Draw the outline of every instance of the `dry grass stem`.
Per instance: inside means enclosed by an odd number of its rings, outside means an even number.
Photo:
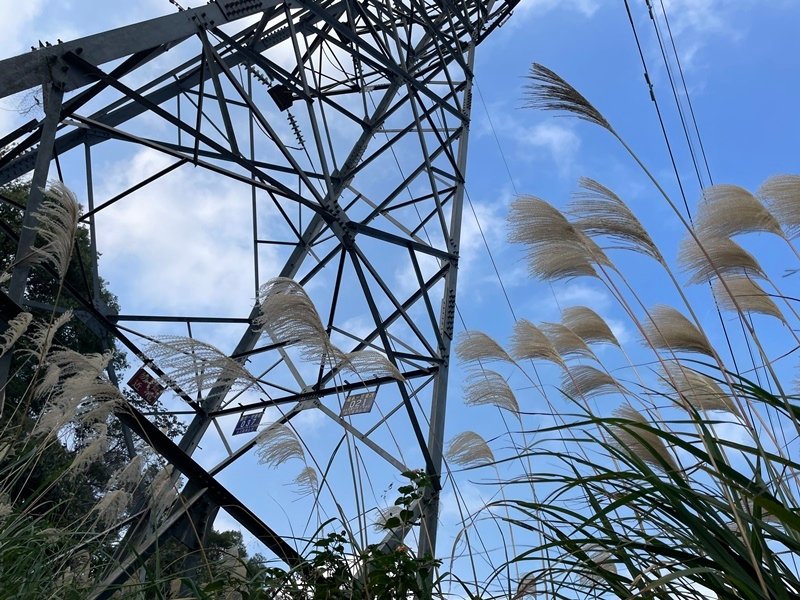
[[[675,472],[679,471],[677,463],[660,436],[651,430],[653,426],[648,421],[641,413],[629,404],[625,404],[615,411],[615,415],[626,422],[612,426],[612,430],[616,438],[619,449],[632,458],[638,458],[655,468],[663,471],[668,469]]]
[[[573,217],[572,224],[588,236],[605,236],[621,247],[646,254],[663,264],[663,257],[653,241],[638,219],[624,202],[612,191],[591,178],[580,178],[579,183],[579,190],[568,207],[568,213]]]
[[[528,77],[532,82],[527,86],[528,92],[528,107],[532,108],[566,112],[610,130],[611,126],[597,109],[573,87],[557,74],[541,64],[533,63]]]
[[[257,454],[260,463],[275,468],[293,458],[305,460],[305,454],[298,438],[292,428],[283,423],[275,422],[268,426],[258,437],[256,442],[258,447]]]
[[[784,232],[789,236],[793,238],[800,234],[800,175],[781,175],[769,178],[762,185],[758,192],[759,196],[765,201],[771,212],[780,223]]]
[[[711,281],[720,276],[731,275],[744,275],[765,278],[765,274],[755,257],[734,241],[726,237],[707,237],[698,232],[702,246],[692,237],[684,238],[680,244],[678,256],[678,263],[682,270],[690,275],[689,284],[705,283]]]
[[[733,185],[714,185],[703,190],[703,198],[699,205],[695,220],[696,230],[704,237],[718,237],[727,238],[741,233],[760,232],[772,233],[783,236],[781,226],[775,218],[759,200],[746,189]]]
[[[538,359],[551,361],[557,364],[561,365],[563,361],[550,339],[537,327],[529,321],[525,319],[521,319],[515,323],[511,342],[512,354],[516,360],[534,360]]]
[[[515,395],[505,378],[500,374],[492,370],[476,369],[468,375],[465,388],[465,403],[470,406],[483,405],[490,405],[507,410],[515,414],[519,414],[519,406]]]
[[[562,324],[568,328],[586,343],[601,343],[605,342],[613,344],[619,347],[620,343],[605,320],[594,311],[584,306],[575,306],[566,308],[562,312]]]
[[[475,467],[489,464],[494,462],[494,455],[485,440],[478,434],[472,431],[466,431],[457,435],[450,440],[446,453],[447,459],[454,464],[464,467]]]
[[[713,284],[713,291],[721,307],[727,310],[758,313],[775,317],[786,323],[784,316],[775,303],[755,281],[746,277],[724,277],[724,284],[717,279]]]
[[[656,349],[675,351],[695,352],[710,356],[714,356],[713,348],[704,334],[680,312],[670,306],[658,305],[649,310],[649,318],[643,322],[642,328],[646,338],[645,342]]]
[[[472,330],[463,332],[459,335],[456,347],[456,354],[461,362],[475,362],[497,360],[509,362],[513,362],[513,360],[501,346],[496,341],[486,334],[479,331]]]
[[[574,399],[607,394],[625,392],[624,388],[612,377],[606,373],[594,367],[587,365],[570,366],[562,376],[562,391],[569,397]]]

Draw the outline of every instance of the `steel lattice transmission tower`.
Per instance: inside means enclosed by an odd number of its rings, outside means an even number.
[[[180,471],[186,482],[180,505],[155,527],[144,520],[127,532],[128,557],[107,582],[121,581],[158,538],[171,534],[187,539],[209,527],[220,506],[287,564],[297,564],[300,555],[270,524],[272,518],[227,473],[252,453],[256,438],[230,436],[236,415],[264,408],[278,409],[281,423],[313,410],[339,425],[358,449],[358,467],[376,476],[376,463],[393,472],[413,467],[427,469],[435,488],[419,505],[421,553],[435,551],[450,344],[452,336],[475,47],[509,16],[517,0],[402,0],[217,0],[204,6],[57,45],[45,45],[0,63],[0,98],[41,87],[44,115],[1,137],[0,185],[28,175],[33,183],[25,221],[30,224],[48,178],[60,177],[71,187],[85,190],[88,207],[81,219],[90,229],[93,248],[103,252],[105,215],[138,202],[141,194],[179,172],[210,174],[227,181],[236,194],[236,205],[219,205],[220,222],[234,211],[244,211],[250,223],[244,243],[252,248],[252,264],[228,266],[248,272],[254,293],[271,276],[291,277],[310,290],[328,331],[350,350],[374,349],[383,353],[405,375],[402,383],[384,377],[346,382],[325,368],[309,371],[281,340],[269,340],[249,326],[258,312],[222,317],[181,313],[175,307],[146,314],[111,314],[98,297],[97,263],[89,265],[95,285],[68,289],[83,308],[80,315],[102,335],[111,334],[131,356],[159,374],[135,332],[147,326],[198,328],[212,324],[240,338],[230,356],[263,375],[263,394],[238,396],[222,380],[195,397],[176,389],[174,406],[191,415],[184,438],[172,441],[139,412],[120,415],[126,425]],[[106,182],[108,164],[143,152],[159,156],[158,169],[130,174],[121,190]],[[338,403],[346,393],[379,387],[375,412],[352,419],[340,417]],[[23,306],[27,270],[14,271],[8,297]],[[5,227],[5,235],[18,236],[22,253],[32,242],[26,229],[14,232]],[[196,452],[200,447],[224,446],[223,459]],[[160,257],[179,264],[182,255]],[[194,239],[182,242],[190,255]]]

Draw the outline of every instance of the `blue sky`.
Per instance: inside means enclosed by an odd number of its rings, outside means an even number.
[[[597,284],[580,280],[548,286],[528,279],[521,249],[506,244],[505,214],[515,194],[533,194],[563,207],[581,175],[594,178],[624,197],[671,260],[683,231],[642,174],[608,133],[588,123],[523,108],[525,78],[532,60],[548,66],[570,81],[601,111],[650,168],[675,200],[682,204],[623,3],[594,0],[524,0],[511,19],[478,50],[467,190],[517,316],[537,321],[557,320],[561,305],[583,303],[607,317],[621,340],[635,350],[638,340],[607,292]],[[800,137],[797,102],[800,43],[796,35],[800,6],[796,1],[672,0],[665,2],[714,183],[737,183],[751,190],[772,174],[797,172],[797,141]],[[167,209],[153,198],[144,198],[136,208],[122,209],[105,223],[101,247],[106,275],[128,313],[153,310],[152,297],[131,275],[158,255],[178,252],[180,237],[153,236],[146,225],[152,222],[168,223],[177,232],[190,230],[203,237],[203,250],[220,258],[217,270],[208,272],[204,255],[188,256],[180,267],[159,269],[148,282],[164,292],[158,299],[159,307],[180,307],[206,314],[245,314],[252,299],[252,283],[226,267],[250,259],[250,247],[223,242],[249,227],[246,202],[222,220],[214,209],[222,199],[236,207],[237,191],[202,174],[192,179],[173,179],[159,192],[177,197],[193,184],[193,204],[202,210]],[[145,0],[134,3],[29,1],[22,3],[0,0],[0,57],[22,53],[39,40],[66,40],[174,11],[168,0]],[[465,209],[459,303],[466,327],[482,329],[505,341],[513,323],[470,207]],[[665,70],[644,2],[632,1],[633,16],[691,208],[700,194],[680,128]],[[623,255],[619,259],[647,304],[674,300],[651,275],[652,264]],[[447,437],[473,425],[476,415],[486,416],[486,437],[499,422],[487,412],[469,412],[461,406],[461,372],[456,368],[452,384]],[[132,164],[108,160],[108,192],[133,181],[139,169],[149,171],[160,165],[158,156],[138,155]],[[26,99],[11,98],[0,104],[0,130],[7,131],[20,117],[16,110]],[[756,240],[763,261],[781,272],[782,250]],[[238,333],[208,327],[205,333],[222,348],[234,342]],[[462,491],[475,505],[486,492],[463,478]],[[321,436],[329,425],[309,416],[306,431]],[[454,523],[458,511],[446,492],[443,519]],[[277,507],[287,504],[287,494],[280,485],[269,486]],[[125,238],[147,252],[133,252],[115,240]],[[242,492],[255,499],[264,490],[253,488]],[[229,478],[246,477],[251,464]],[[287,483],[294,475],[289,472],[280,482]]]

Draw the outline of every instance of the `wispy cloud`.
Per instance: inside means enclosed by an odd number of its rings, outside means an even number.
[[[592,17],[599,9],[601,5],[600,0],[522,0],[519,5],[518,10],[523,17],[527,15],[540,15],[555,9],[574,11],[586,17]]]

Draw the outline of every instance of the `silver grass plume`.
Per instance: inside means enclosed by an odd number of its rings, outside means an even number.
[[[23,350],[23,353],[29,355],[35,359],[39,359],[50,351],[56,334],[63,327],[69,323],[73,316],[72,309],[65,311],[50,323],[43,321],[36,321],[30,329],[26,337],[31,343],[30,348]]]
[[[594,367],[587,365],[576,365],[570,367],[562,376],[562,390],[569,398],[576,399],[580,397],[585,398],[613,393],[625,392],[624,388],[610,375]]]
[[[568,214],[573,217],[572,224],[588,236],[605,236],[621,247],[646,254],[663,264],[664,260],[659,250],[643,226],[627,205],[612,191],[593,179],[582,177],[579,181],[579,189],[568,206]]]
[[[260,314],[254,321],[254,325],[263,328],[275,342],[287,342],[299,345],[304,360],[329,362],[330,358],[334,352],[328,336],[315,306],[302,287],[296,282],[287,278],[275,278],[263,285],[259,293]]]
[[[91,465],[99,460],[106,452],[108,448],[107,427],[105,423],[96,423],[93,427],[93,435],[85,446],[79,450],[69,468],[69,471],[74,475],[78,475],[86,471]]]
[[[509,241],[526,245],[530,274],[541,279],[558,279],[582,276],[597,276],[594,265],[610,265],[611,263],[599,247],[587,236],[571,224],[562,213],[545,201],[535,197],[527,196],[518,199],[512,203],[508,218],[510,230]]]
[[[351,372],[363,378],[368,375],[375,377],[390,377],[399,381],[404,381],[404,377],[396,367],[390,362],[386,356],[379,352],[374,350],[364,350],[347,353],[343,353],[333,347],[333,356],[335,361],[337,361],[337,369]]]
[[[32,314],[27,312],[21,312],[9,321],[6,329],[0,337],[0,357],[6,354],[14,345],[17,341],[27,330],[32,320]]]
[[[233,389],[245,389],[255,384],[256,380],[242,365],[211,344],[193,338],[178,336],[162,336],[146,346],[145,352],[164,373],[169,382],[176,384],[180,389],[189,394],[198,393],[209,389],[221,381],[226,382]]]
[[[130,494],[124,490],[120,489],[117,489],[106,492],[103,496],[95,505],[92,509],[92,512],[96,512],[98,521],[105,527],[110,527],[119,521],[123,516],[128,508],[131,498]]]
[[[176,483],[172,480],[176,469],[171,465],[167,465],[160,470],[154,478],[150,486],[151,494],[149,500],[150,507],[153,517],[157,518],[164,513],[172,506],[178,495]]]
[[[637,457],[653,467],[663,471],[668,469],[677,472],[679,471],[678,465],[661,437],[650,429],[654,428],[641,413],[629,404],[624,404],[615,411],[615,416],[628,422],[614,425],[611,428],[616,438],[617,444],[620,450],[632,457]]]
[[[310,466],[305,466],[294,480],[294,484],[298,487],[298,494],[300,497],[311,496],[316,496],[319,490],[318,475],[315,469]]]
[[[647,343],[656,349],[675,351],[695,352],[710,356],[714,356],[713,348],[704,334],[687,318],[681,313],[672,307],[663,305],[658,305],[649,310],[649,319],[643,320],[642,327]]]
[[[532,108],[567,112],[579,118],[596,124],[612,132],[610,124],[603,116],[589,101],[567,82],[554,72],[540,64],[533,63],[528,77],[532,82],[527,86],[528,92],[528,107]]]
[[[725,184],[712,186],[703,190],[703,199],[699,204],[697,213],[695,217],[695,229],[705,237],[730,237],[741,233],[758,232],[766,232],[783,236],[782,228],[775,218],[759,200],[747,190],[738,186]]]
[[[713,291],[721,307],[727,310],[758,313],[775,317],[786,323],[785,318],[775,303],[755,281],[746,277],[737,276],[724,277],[724,284],[718,279],[713,284]]]
[[[44,245],[34,248],[29,262],[44,262],[52,264],[62,279],[66,274],[71,259],[80,213],[80,207],[74,194],[62,182],[52,182],[44,192],[45,196],[40,207],[35,214],[37,236],[44,241]]]
[[[699,411],[726,411],[738,416],[739,412],[731,397],[722,390],[718,383],[708,376],[693,370],[675,361],[667,361],[663,366],[665,382],[679,395],[681,403],[688,409],[693,409]]]
[[[613,561],[613,556],[610,552],[595,545],[590,544],[583,547],[582,549],[587,555],[590,561],[598,568],[613,574],[617,574],[617,569],[616,565]],[[587,571],[582,571],[580,579],[583,584],[594,586],[603,583],[603,577],[587,569]]]
[[[517,588],[512,600],[522,600],[526,598],[535,598],[537,595],[536,579],[537,579],[535,572],[531,572],[524,575],[520,580],[517,586]]]
[[[511,343],[512,354],[516,360],[528,359],[533,360],[539,359],[544,360],[548,360],[560,365],[563,364],[561,356],[557,351],[550,339],[537,327],[532,323],[525,319],[521,319],[515,323]]]
[[[781,224],[783,231],[792,238],[797,237],[800,232],[800,175],[781,175],[771,177],[765,181],[759,189],[758,194],[767,204],[771,212]]]
[[[472,431],[464,431],[450,440],[446,453],[447,459],[454,464],[464,467],[472,467],[483,466],[494,462],[494,455],[485,440],[478,434]]]
[[[690,275],[688,283],[693,284],[709,282],[720,276],[731,275],[743,275],[766,278],[765,274],[755,257],[734,241],[726,237],[706,237],[703,233],[697,232],[701,244],[692,236],[684,238],[680,245],[677,260],[682,269]]]
[[[258,447],[257,454],[260,463],[275,468],[288,460],[295,458],[305,461],[305,454],[296,433],[287,424],[276,422],[268,426],[257,438],[256,443]]]
[[[583,356],[596,359],[595,355],[582,338],[576,334],[573,330],[560,323],[554,323],[544,322],[540,327],[544,334],[549,340],[560,356],[564,357],[573,356]]]
[[[456,354],[461,361],[466,362],[473,362],[497,360],[509,362],[513,362],[513,360],[501,346],[492,338],[483,332],[475,330],[463,331],[459,336],[456,346]]]
[[[586,343],[600,343],[605,342],[613,344],[619,347],[620,343],[605,320],[594,311],[584,306],[575,306],[566,308],[562,312],[562,324],[572,331]]]
[[[504,377],[495,371],[486,369],[476,369],[467,376],[465,388],[465,403],[470,406],[485,405],[490,405],[507,410],[515,414],[519,414],[519,406],[515,395]]]

